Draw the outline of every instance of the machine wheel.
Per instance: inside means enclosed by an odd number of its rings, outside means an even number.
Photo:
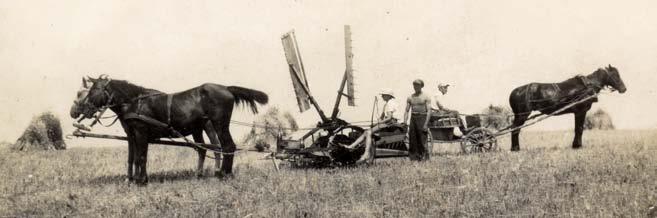
[[[497,140],[493,132],[488,129],[482,127],[478,127],[468,132],[465,136],[461,141],[461,148],[462,152],[468,154],[468,153],[485,152],[495,151],[497,148]]]

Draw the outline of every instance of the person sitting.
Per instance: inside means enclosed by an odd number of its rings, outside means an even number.
[[[395,97],[393,92],[389,90],[385,90],[378,94],[380,94],[382,98],[385,102],[383,108],[382,114],[380,116],[378,121],[372,128],[368,129],[352,143],[343,147],[350,149],[356,149],[365,139],[365,153],[357,160],[357,164],[366,162],[372,160],[373,158],[371,151],[372,147],[372,133],[384,128],[388,127],[397,123],[397,119],[395,115],[397,110],[397,104],[395,100]]]
[[[458,111],[450,109],[441,104],[441,99],[443,100],[448,91],[449,84],[443,83],[439,83],[438,86],[439,94],[434,95],[434,102],[436,107],[432,107],[433,113],[443,117],[450,117],[459,119],[459,120],[462,125],[459,126],[458,131],[455,130],[454,133],[455,136],[462,136],[466,132],[465,127],[466,123],[462,120]]]
[[[397,121],[397,117],[396,119],[395,113],[397,110],[397,103],[395,99],[394,94],[391,90],[386,90],[380,93],[380,94],[385,102],[382,113],[379,119],[379,123],[396,123]]]

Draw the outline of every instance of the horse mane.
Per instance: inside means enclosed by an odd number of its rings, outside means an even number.
[[[110,81],[112,81],[113,85],[117,85],[115,86],[121,89],[121,91],[120,92],[126,95],[133,96],[137,96],[145,94],[163,94],[165,93],[158,90],[147,88],[134,84],[125,80],[116,80],[114,79]]]
[[[598,68],[598,69],[591,73],[586,75],[584,74],[578,74],[570,78],[563,81],[561,82],[567,82],[575,80],[581,80],[582,77],[590,79],[592,77],[597,73],[599,73],[604,71],[606,70],[602,68]],[[611,70],[608,67],[607,71]],[[612,67],[611,69],[616,69]]]

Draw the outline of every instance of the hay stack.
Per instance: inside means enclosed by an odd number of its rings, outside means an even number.
[[[482,115],[482,126],[499,130],[500,129],[508,127],[512,121],[513,114],[510,108],[505,107],[501,106],[495,106],[491,104],[483,110]]]
[[[587,114],[586,119],[585,117],[584,129],[588,129],[590,130],[594,129],[603,130],[611,130],[615,129],[615,127],[612,121],[611,117],[608,113],[601,109],[598,109],[597,111],[592,114]]]
[[[292,115],[288,112],[281,112],[279,108],[275,106],[271,106],[267,112],[258,116],[254,120],[258,125],[253,127],[250,133],[243,138],[242,143],[248,145],[253,145],[257,151],[262,152],[270,149],[271,145],[275,145],[277,141],[278,137],[284,137],[298,129],[298,124]]]
[[[37,150],[59,150],[66,149],[66,145],[63,140],[62,135],[62,130],[60,122],[58,118],[50,112],[45,112],[33,118],[30,124],[24,132],[18,139],[15,144],[10,147],[14,150],[22,151]]]

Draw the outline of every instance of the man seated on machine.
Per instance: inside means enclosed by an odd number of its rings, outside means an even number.
[[[461,119],[459,111],[449,109],[444,106],[439,102],[443,99],[447,92],[450,85],[445,83],[439,83],[438,86],[439,94],[434,95],[434,101],[436,107],[432,107],[432,113],[434,116],[445,117],[455,118],[459,119],[459,120],[462,125],[459,126],[458,131],[456,129],[453,134],[458,137],[462,136],[465,132],[465,127],[466,123]]]
[[[372,144],[372,140],[371,136],[373,132],[376,132],[381,129],[397,124],[398,120],[395,115],[395,113],[397,110],[397,103],[395,100],[394,93],[390,90],[385,90],[378,94],[380,94],[385,102],[383,108],[382,114],[381,114],[377,123],[371,128],[367,130],[350,145],[344,147],[348,149],[354,149],[365,140],[365,153],[361,157],[356,163],[362,163],[367,161],[373,159],[371,154]]]

